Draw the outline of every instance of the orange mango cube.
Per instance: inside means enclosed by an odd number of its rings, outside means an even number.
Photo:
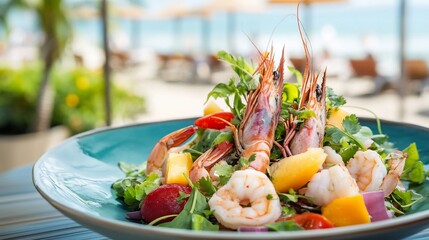
[[[333,222],[336,227],[353,225],[360,224],[370,223],[370,216],[365,205],[362,195],[357,195],[355,196],[338,198],[333,201],[322,208],[322,215],[328,219]]]
[[[166,169],[166,173],[165,178],[166,184],[170,184],[174,183],[181,184],[188,184],[188,182],[185,176],[183,175],[185,175],[189,177],[189,172],[192,166],[193,162],[190,153],[170,153],[167,163]]]
[[[276,163],[271,166],[271,179],[275,188],[277,192],[287,193],[291,188],[296,190],[306,185],[310,180],[314,174],[316,174],[321,167],[327,156],[327,155],[322,148],[309,148],[306,152],[289,157],[283,159]]]

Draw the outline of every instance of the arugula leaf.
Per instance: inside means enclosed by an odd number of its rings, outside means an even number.
[[[208,209],[209,207],[205,197],[198,190],[196,187],[194,187],[188,200],[184,207],[184,209],[180,212],[178,216],[176,217],[170,222],[163,223],[157,226],[184,229],[192,229],[193,225],[192,214],[204,214],[204,211]]]
[[[397,189],[396,188],[390,196],[390,198],[394,201],[391,201],[397,203],[402,210],[406,211],[414,204],[420,200],[423,199],[423,196],[412,190],[405,191],[401,191]]]
[[[272,231],[278,231],[276,232],[285,231],[290,231],[305,230],[300,226],[293,220],[290,220],[286,221],[282,221],[269,224],[265,226]]]
[[[216,137],[211,144],[211,147],[213,147],[218,144],[225,141],[233,142],[233,137],[234,137],[232,132],[221,131],[219,135],[216,136]]]
[[[254,71],[252,67],[246,63],[246,60],[242,57],[235,57],[231,54],[226,52],[227,51],[219,51],[217,54],[218,59],[222,61],[224,61],[230,64],[233,70],[240,78],[245,79],[248,81],[251,79]]]
[[[184,150],[184,152],[189,152],[191,155],[194,162],[200,155],[201,155],[213,146],[214,146],[213,142],[214,143],[218,137],[222,132],[217,130],[207,129],[198,129],[197,132],[197,138],[195,141],[196,143],[190,148]]]
[[[426,175],[423,162],[421,162],[417,148],[416,143],[411,143],[404,151],[403,149],[403,153],[407,154],[407,158],[405,162],[404,170],[401,176],[401,179],[421,184],[425,181],[426,177]]]
[[[179,195],[176,199],[177,203],[179,204],[183,203],[184,200],[188,198],[189,198],[190,194],[185,193],[181,191],[179,191]]]
[[[219,225],[211,223],[210,221],[203,216],[202,216],[198,214],[192,214],[192,220],[191,218],[192,224],[192,230],[205,231],[219,231]]]
[[[419,160],[420,159],[416,143],[411,143],[407,148],[403,150],[403,153],[407,154],[407,158],[405,163],[404,170],[406,170],[413,167]]]

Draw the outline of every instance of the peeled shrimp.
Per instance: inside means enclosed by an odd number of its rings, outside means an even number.
[[[347,169],[343,166],[335,165],[335,166],[322,170],[314,175],[311,179],[307,186],[307,189],[305,193],[306,196],[311,197],[311,201],[315,204],[321,206],[326,205],[332,201],[337,198],[344,197],[353,196],[359,194],[359,190],[358,186],[355,181],[351,176]]]
[[[383,181],[383,182],[380,187],[380,189],[384,191],[386,197],[390,195],[398,185],[399,181],[405,165],[405,161],[407,157],[405,154],[399,151],[398,151],[391,153],[388,157],[388,161],[387,161],[390,168],[390,169]]]
[[[281,207],[279,199],[273,185],[269,179],[264,173],[251,169],[247,169],[234,172],[227,184],[220,188],[212,197],[208,202],[211,210],[214,210],[214,215],[219,222],[224,226],[231,229],[236,229],[241,226],[260,226],[274,222],[281,216]]]
[[[375,191],[379,190],[385,176],[386,176],[387,172],[386,168],[383,163],[380,156],[377,152],[370,150],[364,151],[358,151],[354,156],[347,164],[347,168],[352,176],[356,181],[359,188],[361,192]]]
[[[345,165],[341,156],[337,153],[332,148],[328,146],[324,146],[323,148],[325,153],[327,154],[327,157],[325,161],[324,162],[323,167],[326,168],[336,165],[345,166]]]

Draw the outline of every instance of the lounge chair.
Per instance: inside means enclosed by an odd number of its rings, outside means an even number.
[[[356,59],[350,59],[350,65],[352,69],[354,78],[355,77],[361,77],[370,78],[374,80],[374,89],[372,93],[370,94],[377,94],[388,87],[388,81],[387,77],[380,75],[377,71],[377,65],[375,60],[371,57],[366,57],[368,58]]]
[[[405,63],[405,75],[408,80],[413,81],[419,81],[419,86],[417,92],[417,93],[421,95],[427,87],[428,89],[429,87],[429,71],[425,60],[415,59],[408,59],[410,60],[405,60],[404,65]]]

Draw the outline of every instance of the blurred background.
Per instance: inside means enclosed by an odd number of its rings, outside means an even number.
[[[288,65],[302,71],[304,62],[303,48],[297,25],[297,0],[117,0],[113,1],[99,0],[0,0],[0,171],[33,162],[47,149],[71,135],[101,127],[200,116],[203,111],[206,96],[215,84],[228,81],[233,74],[227,65],[217,60],[216,53],[221,50],[245,57],[250,62],[257,60],[257,49],[264,51],[272,46],[278,53],[284,46]],[[383,119],[410,123],[429,127],[429,0],[302,0],[299,10],[299,17],[311,44],[314,69],[327,69],[329,86],[348,99],[349,111],[365,117],[372,116],[370,112],[351,107],[360,106],[368,109]],[[295,81],[290,73],[288,80]]]

